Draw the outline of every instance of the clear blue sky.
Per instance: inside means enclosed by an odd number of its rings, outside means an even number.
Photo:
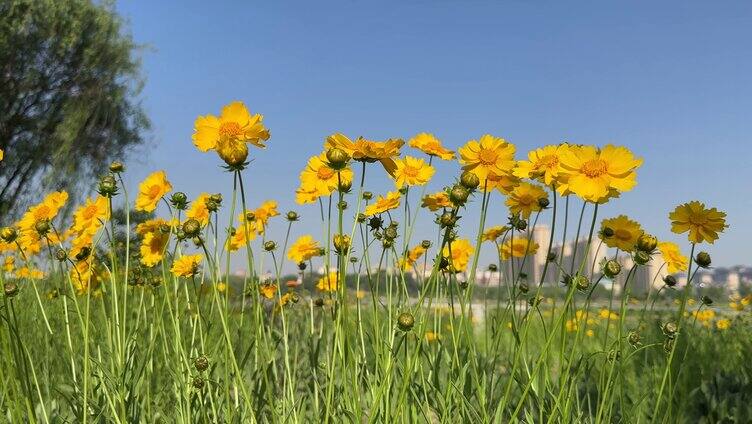
[[[272,137],[265,151],[251,150],[255,161],[248,173],[252,205],[270,197],[279,201],[283,211],[295,207],[305,218],[295,232],[319,235],[318,207],[293,205],[297,176],[308,157],[320,152],[324,137],[336,131],[373,138],[408,137],[423,131],[433,132],[453,149],[487,132],[516,143],[520,157],[533,147],[566,140],[586,144],[622,143],[644,158],[636,189],[604,208],[603,218],[623,211],[662,238],[677,241],[687,240],[670,234],[667,213],[678,203],[698,199],[728,212],[730,228],[710,250],[717,265],[752,264],[752,46],[752,3],[740,1],[716,2],[678,1],[664,2],[378,1],[233,2],[179,1],[121,1],[115,6],[126,18],[136,41],[150,46],[142,55],[146,81],[142,100],[154,124],[152,145],[130,160],[129,178],[134,184],[154,169],[165,169],[176,188],[194,195],[202,191],[229,193],[229,176],[219,168],[216,156],[195,151],[190,140],[194,119],[198,114],[217,113],[223,104],[241,99],[255,112],[263,113]],[[456,175],[457,165],[440,167],[430,190],[438,189]],[[371,191],[382,192],[391,187],[385,179],[371,179],[378,172],[375,166],[369,177]],[[494,206],[489,224],[502,223],[505,213],[502,206]],[[475,233],[475,211],[469,211],[465,236]],[[283,238],[281,221],[272,238]],[[418,232],[416,241],[430,234]]]

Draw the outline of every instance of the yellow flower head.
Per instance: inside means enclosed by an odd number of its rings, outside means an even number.
[[[659,242],[657,247],[666,264],[668,273],[673,274],[687,269],[688,263],[688,259],[686,256],[682,255],[679,247],[676,243],[670,242]]]
[[[156,208],[158,203],[163,197],[167,193],[172,190],[172,186],[167,179],[165,171],[156,171],[150,175],[143,181],[139,184],[139,193],[136,199],[135,208],[138,211],[153,212]]]
[[[30,208],[21,218],[17,225],[20,233],[17,241],[23,251],[28,255],[33,255],[39,253],[42,247],[41,239],[36,229],[36,223],[42,221],[52,221],[67,201],[69,195],[64,191],[49,193],[42,202]],[[48,235],[52,237],[54,233]]]
[[[692,201],[678,206],[668,215],[671,220],[671,231],[677,234],[689,232],[688,237],[689,241],[693,243],[699,243],[706,242],[713,244],[714,242],[727,226],[725,221],[726,213],[719,211],[715,208],[707,209],[704,204],[698,201]]]
[[[498,138],[488,134],[484,134],[479,140],[471,140],[459,149],[460,162],[463,166],[463,170],[472,172],[477,175],[481,182],[481,187],[490,174],[497,176],[510,175],[515,165],[514,158],[515,146],[507,142],[502,138]]]
[[[448,195],[445,191],[441,191],[436,193],[424,196],[422,200],[421,207],[427,208],[431,211],[436,211],[440,209],[445,209],[453,207]]]
[[[271,218],[279,215],[277,202],[273,200],[267,200],[254,210],[246,210],[246,213],[238,215],[239,225],[238,229],[245,230],[247,219],[248,221],[247,226],[249,231],[260,235],[264,233],[269,220]],[[253,218],[250,220],[247,218]]]
[[[24,278],[28,279],[37,280],[44,278],[44,274],[41,270],[34,268],[24,267],[20,267],[16,272],[16,278]]]
[[[162,218],[155,218],[153,219],[147,220],[141,223],[136,226],[136,232],[139,236],[143,236],[150,232],[160,231],[160,227],[165,226],[172,228],[177,225],[177,220],[169,221]]]
[[[200,253],[193,255],[184,255],[174,261],[170,271],[177,277],[191,277],[195,275],[199,272],[199,267],[203,257]]]
[[[367,206],[364,212],[366,216],[371,216],[383,213],[389,210],[396,209],[400,204],[400,192],[390,192],[385,196],[379,196],[373,204]]]
[[[634,250],[637,241],[643,231],[639,223],[630,219],[624,215],[620,215],[614,218],[604,219],[601,223],[601,230],[598,235],[608,247],[617,248],[626,252],[630,252]],[[610,229],[614,233],[610,237],[603,233],[606,228]]]
[[[636,169],[642,164],[643,160],[635,157],[629,149],[608,144],[601,149],[591,146],[577,146],[571,145],[561,153],[559,173],[562,177],[562,190],[569,190],[584,200],[592,202],[603,202],[619,193],[631,190],[636,184]]]
[[[394,159],[400,155],[400,148],[404,145],[404,141],[400,139],[389,139],[383,142],[371,141],[360,137],[354,142],[344,135],[339,132],[328,137],[325,142],[325,149],[338,148],[346,152],[354,160],[369,163],[380,162],[387,172],[393,176],[396,169],[396,165]]]
[[[716,321],[716,328],[720,330],[725,330],[731,327],[731,321],[728,319],[723,318],[725,319],[720,319]]]
[[[565,144],[558,145],[550,145],[530,151],[528,154],[528,160],[523,160],[519,161],[514,171],[514,175],[520,178],[534,179],[543,183],[547,186],[550,186],[557,181],[560,167],[560,158],[569,146]]]
[[[274,284],[268,283],[264,283],[259,286],[259,291],[261,295],[261,296],[267,299],[273,299],[277,291],[277,286]]]
[[[317,289],[323,291],[328,292],[332,292],[337,290],[338,286],[338,279],[339,277],[337,272],[331,272],[326,276],[321,277],[316,285]]]
[[[437,341],[440,337],[441,336],[437,333],[432,331],[427,331],[425,334],[425,340],[430,343],[431,342]]]
[[[406,185],[410,186],[419,185],[425,185],[435,173],[435,169],[422,159],[415,158],[407,155],[404,159],[398,159],[395,161],[396,167],[394,174],[395,185],[400,188]]]
[[[319,255],[321,247],[317,241],[315,241],[311,235],[304,235],[297,239],[295,243],[290,247],[287,253],[288,258],[296,263],[299,263],[307,261],[312,258]]]
[[[413,266],[423,255],[427,250],[420,243],[416,246],[408,251],[406,255],[400,260],[400,267],[403,271]]]
[[[525,256],[535,254],[540,246],[536,242],[528,240],[527,238],[514,238],[506,241],[501,245],[500,250],[501,256],[503,260],[508,260],[509,258],[516,257],[520,258]]]
[[[424,153],[428,155],[437,157],[443,160],[452,160],[455,154],[454,152],[443,147],[440,140],[436,138],[433,134],[427,133],[421,133],[409,140],[409,146],[420,150]]]
[[[456,272],[462,272],[466,270],[470,258],[474,252],[474,248],[468,240],[464,239],[457,239],[449,242],[442,250],[442,256],[448,259],[451,271]]]
[[[89,260],[85,261],[75,262],[74,266],[70,268],[69,274],[74,287],[78,295],[84,295],[90,290],[94,291],[98,288],[105,277],[104,273],[100,267],[91,264]]]
[[[319,199],[320,195],[318,191],[313,187],[300,186],[295,193],[295,199],[298,204],[305,204],[312,203]]]
[[[334,192],[338,187],[340,183],[349,185],[352,181],[353,173],[351,169],[347,167],[339,171],[339,177],[337,171],[331,168],[327,163],[326,153],[321,153],[320,155],[311,157],[308,162],[305,168],[300,175],[300,183],[301,188],[313,193],[317,198],[321,196],[326,196]],[[300,204],[309,202],[299,200]]]
[[[548,199],[548,193],[540,186],[533,184],[523,182],[512,190],[505,203],[512,214],[521,214],[525,219],[529,218],[532,212],[536,212],[542,209],[538,200],[543,198]]]
[[[9,273],[13,272],[15,268],[15,257],[13,256],[6,256],[3,263],[3,268],[4,272]]]
[[[140,260],[143,265],[147,267],[151,267],[157,264],[163,259],[166,247],[168,243],[170,235],[169,233],[162,233],[161,231],[157,230],[145,234],[142,239],[139,251],[140,251]]]
[[[206,193],[201,193],[191,204],[186,213],[186,219],[194,219],[198,221],[202,227],[208,226],[210,213],[206,205],[206,201],[210,198],[210,194]]]
[[[486,192],[490,192],[494,190],[497,190],[503,194],[508,195],[520,184],[519,178],[510,173],[501,175],[489,174],[485,183],[481,181],[480,189]]]
[[[248,148],[246,143],[250,143],[260,148],[265,148],[264,142],[270,138],[270,134],[263,124],[263,116],[259,114],[252,115],[243,103],[238,100],[227,105],[223,108],[219,117],[213,115],[199,116],[194,123],[194,133],[192,137],[194,145],[201,151],[215,150],[228,165],[240,165],[246,160],[248,153]]]
[[[77,209],[74,213],[74,223],[72,229],[77,234],[89,233],[94,234],[104,225],[104,222],[108,220],[110,215],[108,199],[102,196],[99,196],[94,200],[87,198],[84,204]]]
[[[494,242],[504,235],[510,228],[506,226],[494,226],[487,229],[483,232],[482,239],[483,241],[487,241]]]

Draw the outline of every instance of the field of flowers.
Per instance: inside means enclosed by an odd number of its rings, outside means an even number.
[[[232,198],[206,192],[191,200],[160,170],[142,180],[134,197],[123,183],[124,164],[114,162],[95,188],[98,195],[69,210],[67,192],[48,193],[16,222],[2,222],[0,252],[2,256],[0,326],[0,422],[405,422],[453,423],[462,422],[594,423],[609,422],[752,422],[750,294],[734,294],[729,303],[697,290],[694,276],[712,264],[707,248],[727,229],[724,213],[693,199],[666,213],[671,232],[687,236],[686,246],[659,240],[626,215],[600,217],[599,206],[634,188],[642,161],[626,147],[561,144],[534,149],[521,159],[514,145],[488,133],[452,151],[428,132],[403,140],[372,141],[333,133],[303,168],[295,197],[302,209],[280,214],[275,200],[248,206],[248,182],[243,179],[253,148],[265,148],[270,135],[260,114],[251,114],[242,102],[232,102],[215,115],[197,117],[192,144],[202,152],[215,152],[226,169]],[[647,294],[631,295],[632,282],[639,269],[659,257],[668,274]],[[606,258],[596,265],[565,263],[559,245],[586,237],[585,251],[606,252]],[[437,161],[459,161],[454,181],[435,182],[438,192],[426,192]],[[369,193],[366,174],[386,172],[394,182],[394,192]],[[545,252],[544,277],[534,281],[522,271],[532,255]],[[415,240],[416,222],[429,220],[436,224],[432,240]],[[549,240],[542,244],[531,239],[534,229],[545,222],[551,228]],[[249,272],[243,277],[230,275],[231,257],[242,258]],[[487,213],[492,202],[503,202],[509,213],[503,222]],[[287,220],[287,234],[269,234],[269,220]],[[476,281],[482,269],[503,282],[496,288]],[[498,253],[495,263],[479,264],[480,247]],[[307,235],[291,240],[290,228],[304,224]],[[473,226],[474,239],[458,237],[462,225]],[[469,216],[466,205],[479,204],[480,216]],[[298,274],[284,275],[293,263]],[[220,214],[231,223],[221,228]],[[606,290],[614,281],[622,290]]]

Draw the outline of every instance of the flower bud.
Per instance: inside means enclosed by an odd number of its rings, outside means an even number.
[[[351,190],[352,186],[352,182],[343,180],[338,183],[338,191],[342,193],[349,193]]]
[[[179,210],[185,210],[187,206],[188,200],[187,195],[183,192],[174,192],[170,198],[170,202],[172,206]]]
[[[337,206],[339,210],[343,211],[347,209],[348,205],[346,201],[343,200],[338,202]]]
[[[264,250],[268,252],[274,251],[276,248],[277,247],[276,242],[269,240],[264,243]]]
[[[203,378],[196,376],[192,381],[192,385],[195,389],[200,390],[202,390],[204,386],[205,382],[204,382]]]
[[[167,234],[171,232],[171,228],[170,225],[166,224],[160,224],[158,229],[160,233],[165,234]]]
[[[674,347],[675,341],[673,338],[668,338],[664,340],[663,347],[664,351],[666,354],[670,354]]]
[[[377,216],[374,216],[369,219],[369,224],[368,222],[369,227],[373,230],[377,230],[381,228],[383,224],[383,219]]]
[[[670,338],[673,338],[676,334],[678,330],[678,328],[676,324],[672,322],[667,322],[669,323],[665,323],[662,327],[663,334]]]
[[[249,153],[247,143],[241,140],[230,140],[232,141],[221,142],[217,143],[215,150],[222,160],[228,165],[228,169],[233,170],[242,169],[244,166]]]
[[[460,206],[464,205],[467,201],[470,193],[468,189],[460,185],[455,185],[451,190],[449,194],[450,201],[455,205]]]
[[[4,293],[6,297],[11,298],[17,295],[18,291],[18,287],[16,283],[12,282],[9,282],[4,284]]]
[[[460,184],[468,190],[474,190],[479,187],[480,183],[479,177],[473,173],[468,171],[466,171],[461,174],[460,179]]]
[[[547,260],[548,262],[552,262],[556,261],[557,257],[557,253],[554,251],[552,251],[547,254]]]
[[[459,281],[458,284],[459,288],[463,290],[467,289],[469,285],[468,281],[462,280],[464,281]]]
[[[711,259],[710,255],[706,252],[702,251],[697,254],[695,258],[695,262],[699,267],[704,268],[708,268],[711,264]]]
[[[394,240],[392,239],[384,238],[382,241],[382,248],[386,250],[392,248],[394,245]]]
[[[123,163],[118,161],[115,161],[110,164],[109,169],[111,172],[116,174],[124,172],[125,168]]]
[[[298,221],[299,217],[296,211],[290,211],[286,213],[286,218],[289,222],[293,222]]]
[[[350,244],[350,236],[343,234],[336,234],[333,238],[333,243],[336,253],[342,255],[346,254],[349,250]]]
[[[408,186],[403,186],[396,191],[402,195],[406,195],[408,192]]]
[[[256,218],[255,213],[251,211],[247,211],[245,214],[245,220],[249,222],[252,222],[256,220]]]
[[[366,221],[367,217],[365,214],[361,213],[360,213],[356,216],[356,220],[357,222],[362,224],[363,223]]]
[[[646,252],[641,250],[637,250],[633,255],[634,262],[640,265],[644,265],[648,263],[650,260],[650,255]]]
[[[488,265],[488,271],[493,272],[497,272],[498,270],[498,266],[496,264],[492,263]]]
[[[640,344],[641,338],[640,334],[635,331],[630,331],[627,338],[629,343],[634,347],[638,347]]]
[[[185,234],[185,237],[190,238],[195,237],[199,235],[201,230],[201,225],[199,221],[192,218],[185,221],[182,226],[183,233]]]
[[[402,312],[398,317],[398,327],[401,331],[406,332],[410,331],[414,327],[415,321],[413,315],[408,312]]]
[[[3,241],[7,243],[11,243],[15,241],[18,235],[18,234],[15,228],[11,227],[3,227],[0,231],[0,237]]]
[[[358,258],[354,256],[351,256],[349,259],[350,263],[355,264],[358,262]]]
[[[317,297],[319,298],[314,299],[313,304],[318,307],[323,307],[325,302],[323,298]]]
[[[541,209],[544,209],[548,207],[550,202],[548,198],[546,197],[542,197],[538,199],[538,204]]]
[[[542,302],[543,298],[540,296],[534,296],[528,299],[528,305],[532,307],[537,307]]]
[[[335,170],[340,170],[344,169],[347,165],[348,161],[350,160],[350,156],[343,150],[338,148],[331,148],[326,153],[326,157],[328,162],[328,166]]]
[[[364,191],[366,192],[363,192],[362,197],[364,200],[371,200],[373,196],[373,193],[368,191]]]
[[[397,238],[398,236],[397,228],[390,226],[384,230],[384,237],[388,239],[393,240]]]
[[[603,274],[607,277],[612,279],[618,275],[621,271],[621,265],[615,260],[612,259],[605,262],[603,266]]]
[[[37,221],[35,224],[35,229],[37,233],[41,236],[43,236],[49,232],[51,228],[49,220],[45,219],[44,219]]]
[[[663,279],[664,283],[669,287],[673,287],[677,285],[677,281],[675,277],[672,275],[666,275]]]
[[[457,220],[455,216],[450,212],[445,212],[439,217],[439,222],[442,228],[450,228],[454,226]]]
[[[210,199],[206,199],[205,201],[205,205],[208,211],[211,212],[217,212],[219,208],[219,204],[214,201]]]
[[[577,289],[581,291],[587,290],[588,289],[590,285],[590,281],[589,280],[586,276],[582,275],[578,275],[574,277],[573,281],[575,284]]]
[[[104,176],[99,180],[98,189],[98,193],[104,197],[111,198],[116,195],[117,195],[118,191],[117,181],[113,175],[109,174]]]
[[[298,268],[300,271],[304,271],[307,267],[307,265],[306,263],[301,261],[297,264]]]
[[[83,246],[75,256],[76,261],[83,261],[87,259],[91,253],[91,248],[88,246]]]
[[[653,252],[657,246],[658,241],[656,237],[646,233],[644,233],[639,236],[636,244],[636,248],[641,251],[649,253]]]
[[[526,294],[529,292],[529,288],[528,284],[524,282],[520,282],[519,287],[518,287],[520,292],[524,294]]]
[[[219,205],[221,205],[223,198],[221,193],[214,193],[209,196],[209,200],[211,200],[218,204]]]
[[[430,240],[422,240],[421,243],[421,247],[424,249],[428,249],[430,248],[432,244]]]
[[[708,296],[707,295],[703,295],[701,298],[701,301],[703,305],[709,306],[713,304],[713,300]]]
[[[58,261],[62,262],[66,260],[68,256],[66,251],[64,249],[60,248],[59,247],[55,253],[55,257]]]
[[[205,356],[200,356],[194,360],[194,366],[197,371],[201,372],[206,371],[209,367],[209,361],[207,357]]]

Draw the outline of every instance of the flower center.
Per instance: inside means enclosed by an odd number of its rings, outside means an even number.
[[[156,198],[160,196],[161,192],[161,190],[160,186],[156,185],[152,185],[154,186],[151,186],[148,193],[150,198]]]
[[[408,177],[413,177],[413,178],[418,176],[420,170],[417,168],[409,166],[405,166],[403,170],[404,175]]]
[[[323,166],[321,166],[317,171],[317,177],[321,180],[327,180],[333,177],[335,173],[331,168]]]
[[[84,209],[83,214],[84,218],[89,219],[91,219],[96,215],[97,211],[97,207],[93,205],[89,205],[91,206],[88,206]]]
[[[593,159],[583,164],[580,170],[582,173],[591,178],[596,178],[606,173],[607,171],[607,166],[606,162],[600,159]]]
[[[518,197],[518,203],[523,206],[529,206],[533,204],[533,203],[537,203],[537,199],[534,199],[532,195],[528,194],[524,194]]]
[[[540,169],[542,168],[546,169],[550,169],[554,168],[558,166],[559,160],[557,156],[553,155],[546,155],[541,157],[538,162],[536,168]]]
[[[620,240],[629,240],[631,237],[631,233],[628,231],[624,229],[617,229],[614,234],[615,237]]]
[[[698,225],[703,225],[707,223],[708,221],[707,216],[703,215],[694,214],[690,214],[689,218],[688,219],[691,224]]]
[[[485,165],[491,165],[495,164],[498,156],[494,150],[482,148],[478,156],[481,163]]]
[[[235,122],[223,122],[219,127],[218,132],[221,137],[236,137],[241,134],[242,130],[239,124]]]

